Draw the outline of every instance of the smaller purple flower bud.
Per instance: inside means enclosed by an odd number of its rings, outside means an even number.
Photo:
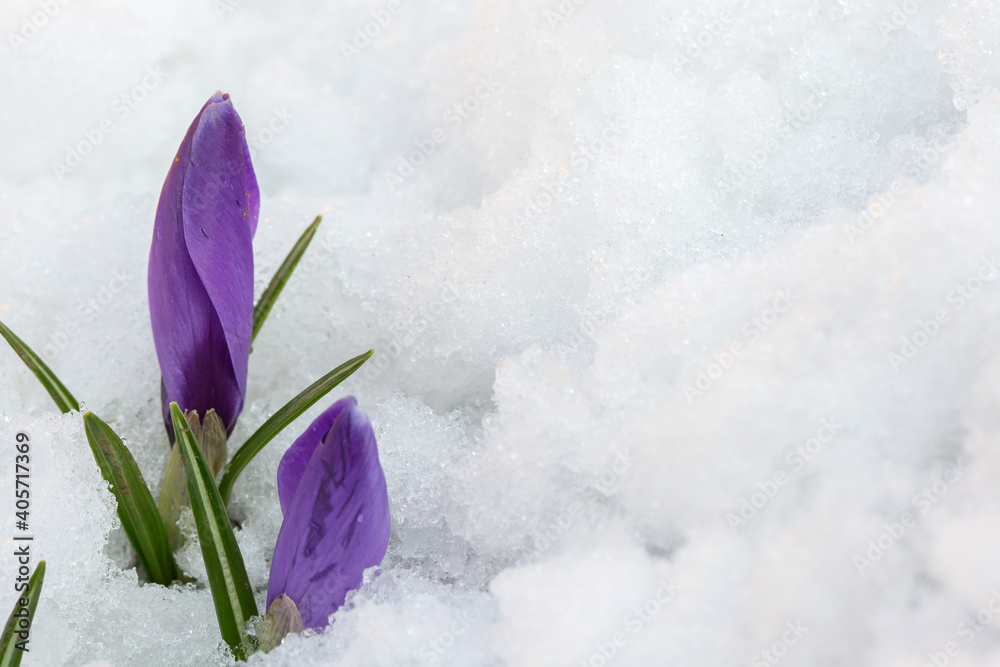
[[[278,468],[278,487],[284,518],[277,540],[269,578],[267,602],[268,609],[281,595],[287,595],[295,603],[305,628],[322,628],[327,625],[329,616],[343,605],[348,592],[360,586],[366,569],[380,564],[387,550],[390,532],[389,502],[384,474],[379,461],[374,431],[365,414],[358,409],[355,397],[346,397],[327,409],[286,452]]]

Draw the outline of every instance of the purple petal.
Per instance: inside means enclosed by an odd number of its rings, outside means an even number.
[[[290,503],[310,460],[337,418],[345,407],[353,407],[357,405],[356,399],[351,395],[336,402],[313,421],[307,429],[292,445],[283,456],[278,466],[277,477],[278,492],[282,513],[286,514]]]
[[[257,211],[253,211],[245,164],[246,145],[242,123],[227,95],[223,102],[209,105],[203,112],[193,139],[192,158],[186,173],[183,192],[184,233],[188,251],[215,309],[224,332],[240,393],[241,404],[244,396],[253,319],[253,266],[252,231],[256,224]]]
[[[218,92],[204,105],[188,131],[169,170],[158,205],[149,265],[148,282],[151,321],[164,387],[163,411],[167,430],[171,432],[168,402],[177,401],[183,410],[197,410],[203,414],[214,407],[230,431],[243,407],[253,313],[253,273],[252,236],[259,210],[259,193],[249,160],[243,128],[228,96]]]
[[[348,592],[360,586],[365,569],[380,564],[388,546],[390,530],[388,499],[384,475],[380,464],[373,430],[365,415],[352,404],[338,415],[322,443],[315,451],[294,494],[278,536],[269,578],[267,606],[283,593],[294,600],[300,611],[305,627],[320,628],[327,626],[329,615],[343,605]]]

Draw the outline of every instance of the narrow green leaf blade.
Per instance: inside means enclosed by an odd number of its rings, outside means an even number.
[[[255,339],[265,320],[273,307],[284,287],[315,234],[322,219],[322,215],[318,215],[297,241],[271,280],[254,309],[254,315],[251,342]]]
[[[170,412],[175,433],[186,471],[190,506],[196,522],[197,530],[222,637],[238,659],[245,660],[255,649],[254,642],[247,633],[246,624],[258,612],[244,563],[228,515],[212,473],[183,414],[176,403],[170,403]]]
[[[167,534],[156,503],[133,457],[120,438],[109,425],[88,411],[83,418],[88,441],[105,480],[109,483],[117,501],[117,511],[125,531],[142,565],[152,582],[167,586],[180,576],[171,551]]]
[[[37,354],[0,321],[0,333],[7,341],[26,365],[39,380],[52,398],[60,410],[64,413],[74,410],[79,411],[79,403],[58,378]]]
[[[43,560],[38,563],[28,583],[27,589],[20,594],[0,636],[0,667],[17,667],[20,663],[24,652],[16,645],[29,639],[30,628],[40,595],[44,578],[46,564]]]
[[[219,487],[222,498],[228,504],[233,485],[242,471],[249,463],[276,435],[332,389],[345,380],[366,362],[374,354],[372,349],[339,366],[315,382],[281,408],[258,429],[240,448],[226,467]]]

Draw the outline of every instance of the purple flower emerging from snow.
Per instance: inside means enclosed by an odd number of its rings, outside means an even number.
[[[214,408],[230,433],[243,406],[253,321],[253,240],[259,213],[259,192],[242,123],[228,95],[217,91],[199,111],[181,144],[162,189],[158,205],[148,271],[148,289],[152,329],[162,377],[164,419],[173,440],[168,404],[176,401],[183,411],[197,410],[202,416]]]
[[[352,396],[337,402],[318,417],[284,455],[278,469],[278,492],[284,519],[277,540],[269,577],[267,607],[283,594],[295,602],[305,628],[321,628],[327,625],[329,615],[343,605],[347,593],[361,585],[364,570],[380,564],[387,549],[390,532],[389,506],[385,478],[379,460],[375,436],[371,425]]]

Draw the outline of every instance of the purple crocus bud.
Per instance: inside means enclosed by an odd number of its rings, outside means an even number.
[[[152,330],[162,377],[162,403],[167,431],[174,440],[168,404],[176,401],[183,411],[197,410],[202,415],[214,408],[230,433],[244,404],[253,318],[253,240],[259,213],[259,192],[242,123],[227,94],[216,92],[205,104],[187,131],[168,173],[158,202],[148,272],[148,290]]]
[[[385,478],[379,460],[374,431],[365,414],[358,409],[356,399],[348,396],[327,409],[292,446],[280,461],[278,472],[278,487],[284,518],[277,540],[269,577],[267,607],[284,594],[292,600],[300,613],[304,628],[324,628],[329,616],[344,604],[347,593],[361,585],[364,570],[380,564],[388,547],[390,532],[389,505]]]

